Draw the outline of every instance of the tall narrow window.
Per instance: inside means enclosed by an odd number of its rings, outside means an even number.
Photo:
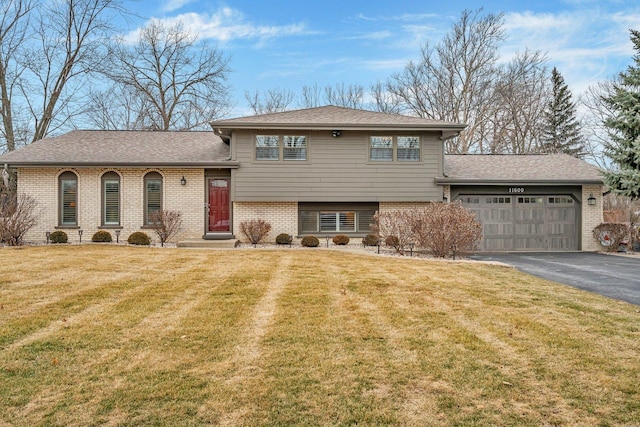
[[[64,172],[59,177],[59,224],[62,226],[77,226],[77,204],[78,200],[77,189],[77,175],[72,172]]]
[[[415,136],[402,136],[397,138],[397,157],[398,161],[420,161],[420,141],[419,137]]]
[[[102,177],[102,200],[103,204],[102,209],[102,219],[103,225],[109,226],[120,225],[120,178],[118,174],[114,172],[107,172]]]
[[[283,153],[283,160],[307,160],[307,149],[306,136],[284,136]]]
[[[280,155],[279,150],[279,136],[275,135],[256,135],[256,145],[255,150],[256,160],[279,160]]]
[[[370,160],[375,161],[393,161],[393,138],[385,136],[372,136],[370,140]]]
[[[148,172],[144,178],[144,194],[145,200],[144,225],[152,225],[152,214],[161,210],[162,208],[162,176],[156,172]]]

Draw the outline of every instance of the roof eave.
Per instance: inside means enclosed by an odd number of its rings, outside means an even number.
[[[443,177],[435,177],[435,183],[439,185],[451,184],[470,185],[475,185],[479,186],[486,185],[551,185],[555,186],[566,185],[587,185],[592,184],[599,185],[603,185],[603,181],[601,180],[591,178],[587,179],[564,179],[560,180],[544,179],[535,180],[533,179],[508,179],[466,179]]]
[[[234,169],[239,167],[239,162],[235,161],[226,161],[220,162],[214,161],[206,162],[52,162],[48,161],[36,162],[23,162],[7,163],[8,167],[13,168],[30,168],[53,167],[75,167],[79,168],[100,167],[115,167],[132,168],[151,167],[174,168],[185,168],[189,169],[210,168],[223,168]]]
[[[298,124],[284,123],[241,123],[237,124],[233,123],[213,122],[211,126],[221,131],[260,129],[271,130],[358,130],[378,131],[395,130],[418,131],[462,131],[467,126],[454,124],[379,124],[373,125],[369,124],[337,123],[322,124],[312,123],[302,123]]]

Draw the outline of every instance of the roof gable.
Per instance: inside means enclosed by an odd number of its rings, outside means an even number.
[[[250,116],[211,122],[211,126],[216,129],[338,129],[342,130],[349,129],[399,129],[448,130],[461,131],[466,125],[416,117],[370,111],[329,105],[327,106]]]

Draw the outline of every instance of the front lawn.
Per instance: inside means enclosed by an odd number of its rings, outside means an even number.
[[[30,425],[370,425],[640,425],[640,308],[521,274],[510,268],[468,263],[353,254],[338,250],[237,250],[221,251],[79,245],[0,249],[0,424]]]

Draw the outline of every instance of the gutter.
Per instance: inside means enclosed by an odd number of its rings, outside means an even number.
[[[184,168],[189,169],[218,168],[237,169],[239,166],[239,162],[224,161],[214,162],[187,162],[183,163],[169,162],[139,162],[135,163],[131,162],[85,162],[81,163],[65,162],[47,162],[43,161],[41,162],[15,163],[10,165],[10,167],[30,168],[53,167],[69,167],[86,168],[109,167],[134,168],[153,167],[159,167],[173,169]]]

